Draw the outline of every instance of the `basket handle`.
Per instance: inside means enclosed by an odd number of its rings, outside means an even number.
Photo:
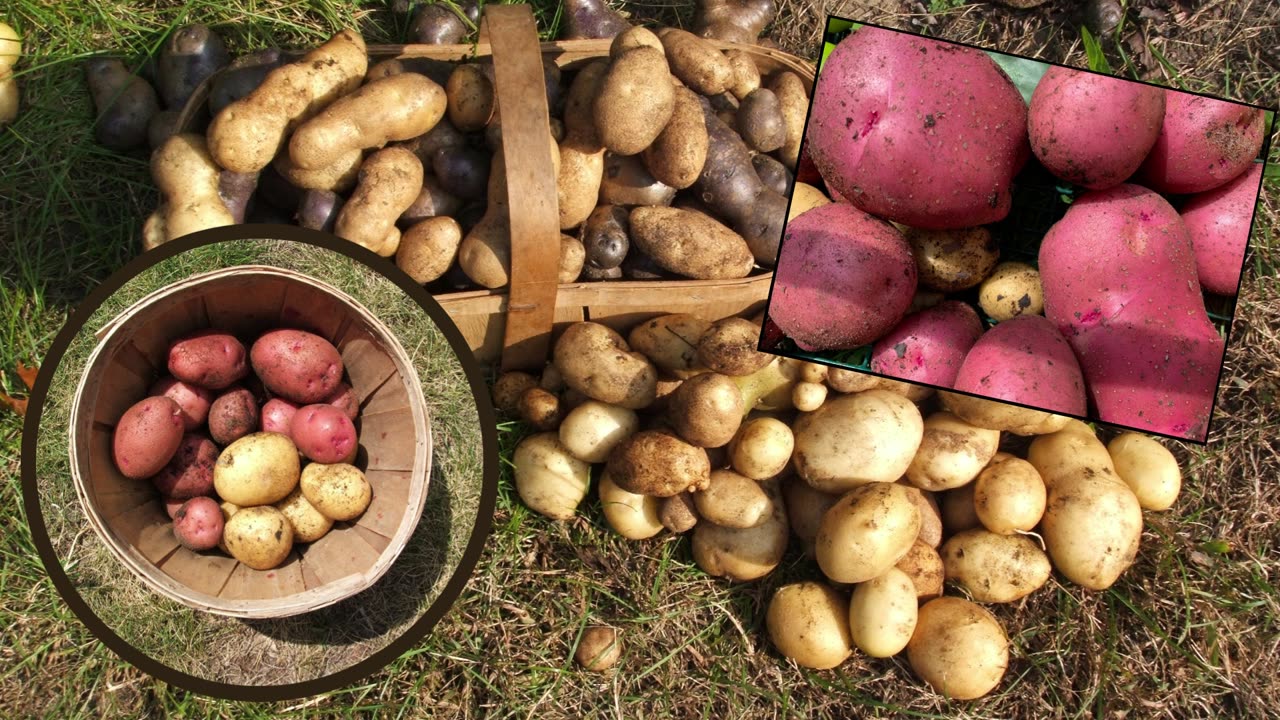
[[[502,150],[505,163],[510,227],[511,265],[502,360],[503,370],[541,368],[547,359],[556,303],[560,239],[557,188],[549,139],[549,120],[541,53],[535,20],[529,5],[485,5],[482,29],[490,41],[493,55],[495,93],[502,118]]]

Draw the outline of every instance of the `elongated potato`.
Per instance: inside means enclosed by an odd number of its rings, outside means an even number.
[[[688,87],[703,95],[717,95],[723,93],[733,85],[735,74],[730,60],[711,42],[687,31],[671,28],[665,28],[658,33],[672,74]]]
[[[566,230],[579,226],[585,222],[596,206],[604,173],[605,151],[590,140],[585,141],[576,136],[569,136],[560,145],[561,168],[557,180],[557,188],[560,228]]]
[[[637,47],[623,52],[612,61],[600,82],[599,89],[593,103],[595,124],[601,143],[610,151],[623,155],[636,155],[651,145],[666,126],[674,112],[675,100],[674,86],[670,80],[670,70],[662,51],[649,47]]]
[[[918,534],[921,515],[908,495],[909,489],[896,483],[880,482],[855,488],[847,493],[824,514],[816,540],[816,556],[819,566],[827,577],[837,582],[856,583],[869,580],[892,568],[910,549]]]
[[[1013,602],[1027,596],[1044,585],[1052,572],[1048,557],[1032,539],[1022,535],[1001,535],[982,529],[972,529],[954,535],[943,544],[940,551],[946,578],[967,588],[975,601],[986,603],[1002,603]]]
[[[164,198],[162,220],[163,235],[166,241],[205,229],[235,224],[234,218],[219,194],[220,170],[211,157],[204,138],[194,133],[182,133],[171,137],[152,155],[151,172],[158,188]]]
[[[335,234],[356,243],[385,257],[394,256],[401,241],[401,233],[395,224],[400,215],[416,200],[423,183],[423,166],[415,154],[399,146],[383,149],[370,155],[361,168],[357,187],[335,221]]]
[[[528,507],[552,519],[566,520],[575,516],[577,507],[586,496],[590,482],[590,465],[574,457],[561,445],[556,432],[544,432],[526,437],[515,449],[512,460],[515,468],[514,474],[517,492]]]
[[[1181,476],[1176,459],[1165,446],[1153,438],[1135,433],[1124,433],[1113,439],[1107,446],[1117,474],[1133,490],[1143,509],[1158,511],[1166,510],[1174,504],[1180,491]]]
[[[707,159],[709,139],[702,109],[697,96],[687,88],[678,87],[674,89],[675,97],[673,113],[668,123],[652,144],[642,152],[644,164],[655,178],[668,186],[678,189],[689,188],[698,178]]]
[[[291,130],[336,99],[359,87],[368,67],[366,46],[361,36],[354,30],[345,29],[298,61],[280,67],[270,72],[259,86],[247,96],[225,107],[214,119],[208,129],[209,146],[212,156],[221,167],[236,172],[255,172],[264,169],[279,152]]]
[[[709,486],[711,467],[706,451],[683,441],[671,434],[657,430],[642,430],[621,441],[608,456],[607,468],[615,483],[628,492],[659,497],[668,497],[689,490],[703,490]]]
[[[795,171],[798,163],[800,147],[804,132],[809,109],[809,99],[802,80],[794,72],[785,71],[773,74],[766,86],[777,96],[786,124],[786,140],[777,153],[778,158],[788,169]]]
[[[922,441],[924,425],[917,407],[902,396],[882,390],[876,389],[830,399],[815,412],[801,416],[794,426],[795,444],[793,460],[797,473],[819,491],[840,492],[869,483],[893,483],[905,473]]]

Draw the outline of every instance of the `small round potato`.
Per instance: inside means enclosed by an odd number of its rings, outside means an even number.
[[[538,379],[528,373],[517,371],[509,371],[501,374],[494,383],[491,389],[491,393],[495,407],[500,412],[508,416],[515,416],[518,412],[519,401],[522,396],[529,388],[538,387],[539,383]]]
[[[909,551],[919,533],[920,513],[910,498],[908,488],[894,483],[872,483],[851,490],[824,514],[816,539],[816,559],[824,574],[835,582],[858,583],[876,577],[895,565]]]
[[[761,327],[749,320],[737,317],[730,317],[715,322],[699,340],[697,353],[698,359],[702,365],[716,372],[731,376],[746,376],[764,368],[774,359],[773,355],[757,350],[761,335]]]
[[[703,490],[710,482],[710,461],[704,449],[688,444],[669,432],[658,430],[642,430],[628,437],[616,446],[608,459],[607,471],[618,485],[629,492],[658,497],[668,497],[687,490]]]
[[[1108,444],[1107,449],[1113,460],[1116,472],[1133,491],[1143,509],[1157,511],[1165,510],[1172,506],[1179,495],[1181,484],[1181,474],[1175,457],[1163,444],[1150,437],[1134,433],[1123,433],[1115,438]]]
[[[572,410],[560,424],[558,434],[561,445],[575,457],[584,462],[591,463],[604,463],[615,447],[624,440],[636,432],[639,427],[639,419],[635,411],[593,400],[588,400]]]
[[[615,484],[606,471],[601,475],[598,486],[598,493],[607,523],[620,535],[630,540],[643,540],[657,535],[664,528],[659,514],[661,499],[655,497],[636,494],[622,489]]]
[[[923,437],[918,450],[906,471],[906,476],[912,484],[924,490],[937,491],[955,488],[972,482],[997,452],[1000,436],[999,431],[976,427],[946,412],[931,414],[924,422]]]
[[[936,549],[918,539],[909,551],[895,566],[912,580],[918,599],[922,601],[928,600],[942,595],[944,586],[945,574],[942,560]]]
[[[942,559],[946,579],[958,583],[968,589],[974,600],[985,603],[1002,603],[1013,602],[1027,596],[1045,584],[1052,571],[1048,557],[1035,541],[1023,535],[999,535],[978,527],[954,535],[943,544],[939,554]]]
[[[712,470],[710,477],[710,483],[706,490],[694,494],[693,498],[700,517],[721,526],[735,528],[748,528],[756,526],[767,519],[772,509],[772,504],[768,496],[758,483],[730,470]]]
[[[614,666],[621,657],[622,651],[619,631],[615,628],[607,626],[590,626],[585,629],[575,654],[575,661],[585,669],[594,672],[603,672]]]
[[[288,436],[278,433],[262,432],[244,436],[223,449],[214,466],[214,488],[221,499],[242,507],[273,504],[286,497],[299,483],[300,465],[298,449]]]
[[[709,448],[725,446],[734,438],[745,414],[744,400],[738,386],[730,377],[714,372],[700,374],[685,380],[670,397],[667,416],[674,430],[686,441],[698,447]]]
[[[344,463],[329,464],[311,463],[303,469],[299,484],[302,493],[310,504],[324,516],[337,521],[348,521],[359,517],[369,505],[373,492],[363,473],[357,467]]]
[[[785,504],[775,487],[766,486],[765,490],[772,503],[772,510],[764,521],[754,527],[745,529],[728,528],[704,521],[698,523],[693,530],[692,548],[694,560],[699,567],[712,576],[723,577],[740,582],[755,580],[773,571],[783,559],[789,539],[789,531]]]
[[[796,383],[792,391],[792,401],[795,409],[804,412],[810,412],[818,410],[826,400],[828,387],[823,384],[804,381]]]
[[[226,521],[224,532],[225,546],[232,557],[249,567],[258,570],[268,570],[279,566],[289,556],[293,542],[293,529],[286,516],[273,506],[265,505],[253,507],[243,507]]]
[[[988,316],[999,322],[1011,319],[1020,315],[1042,315],[1044,310],[1043,290],[1039,273],[1033,266],[1017,262],[1005,262],[997,265],[988,278],[983,281],[979,289],[979,305]]]
[[[1043,481],[1033,465],[1023,459],[1001,453],[979,475],[974,484],[974,508],[978,518],[986,529],[994,533],[1005,535],[1031,531],[1040,521],[1046,506],[1046,489]]]
[[[869,656],[881,658],[891,657],[902,651],[911,639],[917,620],[917,591],[910,577],[902,571],[892,567],[882,574],[856,586],[851,597],[849,611],[849,625],[852,639],[856,646]]]
[[[517,491],[526,505],[535,511],[552,519],[566,520],[575,516],[577,507],[586,496],[590,482],[590,464],[576,458],[559,442],[558,433],[544,432],[527,437],[518,444],[513,454],[514,474]]]
[[[977,286],[991,273],[999,258],[999,246],[985,227],[945,230],[925,230],[909,228],[904,234],[911,247],[918,271],[918,280],[921,285],[944,292],[960,291]]]
[[[686,492],[661,499],[661,505],[659,515],[662,525],[672,532],[677,534],[687,532],[697,525],[699,518],[692,493]]]
[[[780,587],[770,600],[766,618],[766,624],[771,641],[781,654],[804,667],[816,669],[828,669],[836,667],[849,657],[852,651],[848,603],[837,591],[820,582],[807,581]]]
[[[879,389],[829,399],[817,411],[801,416],[794,426],[795,444],[793,459],[797,473],[817,489],[826,492],[841,492],[872,482],[893,483],[905,473],[922,441],[924,425],[918,408],[902,396]]]
[[[222,540],[224,529],[224,518],[216,500],[210,497],[198,496],[186,500],[178,509],[173,517],[173,534],[182,546],[194,551],[213,550]]]
[[[728,449],[729,458],[734,470],[744,476],[756,480],[762,480],[776,476],[788,467],[794,447],[794,438],[791,428],[785,423],[773,417],[755,417],[743,422]]]
[[[307,499],[299,486],[288,497],[276,504],[276,508],[282,512],[288,520],[293,530],[295,542],[312,542],[324,536],[332,527],[334,520],[326,516],[315,508]]]
[[[936,691],[951,699],[966,700],[982,697],[998,685],[1008,666],[1008,639],[1003,629],[992,614],[978,605],[960,598],[940,597],[924,604],[919,610],[915,631],[907,647],[908,659],[914,671]]]
[[[561,422],[563,410],[560,400],[556,395],[537,387],[532,387],[527,389],[518,402],[518,411],[521,418],[538,430],[547,431],[556,429]]]

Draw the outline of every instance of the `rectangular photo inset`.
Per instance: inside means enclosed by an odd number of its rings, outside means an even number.
[[[965,46],[831,17],[759,349],[941,389],[948,408],[981,397],[1200,443],[1207,438],[1273,125],[1274,110]]]

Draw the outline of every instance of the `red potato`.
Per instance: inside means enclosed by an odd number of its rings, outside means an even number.
[[[250,361],[254,370],[270,392],[302,405],[322,402],[336,391],[343,375],[342,359],[337,349],[324,338],[309,332],[293,329],[279,329],[264,333],[254,342],[250,351]]]
[[[273,398],[262,405],[261,416],[261,430],[265,432],[275,432],[289,435],[292,420],[299,407],[298,405],[282,398]]]
[[[349,419],[353,420],[359,415],[359,398],[352,387],[346,383],[340,383],[337,389],[328,397],[321,402],[337,407],[345,413]]]
[[[1202,287],[1212,293],[1228,296],[1236,296],[1264,166],[1255,162],[1251,168],[1222,187],[1191,197],[1179,212],[1191,239],[1198,278]]]
[[[1226,345],[1205,312],[1189,235],[1178,214],[1163,197],[1145,188],[1127,184],[1082,195],[1044,237],[1039,253],[1046,316],[1067,339],[1079,360],[1100,420],[1141,430],[1202,440],[1205,436]]]
[[[172,458],[177,451],[183,439],[183,421],[181,408],[176,402],[166,396],[157,396],[143,399],[126,410],[118,422],[113,435],[113,460],[122,474],[133,479],[146,479],[158,473]]]
[[[208,329],[184,336],[171,344],[168,355],[168,369],[173,376],[182,381],[195,384],[211,390],[219,390],[227,387],[246,376],[249,370],[246,360],[245,348],[234,335],[214,329]]]
[[[1069,182],[1093,189],[1101,189],[1121,184],[1138,169],[1159,136],[1165,110],[1165,93],[1163,89],[1131,81],[1058,66],[1051,66],[1037,85],[1032,96],[1028,113],[1029,137],[1032,150],[1041,163],[1054,175]]]
[[[952,387],[967,353],[983,333],[983,323],[972,306],[960,301],[944,301],[938,305],[906,316],[900,324],[874,344],[870,365],[870,371],[908,381],[947,387]]]
[[[357,448],[357,433],[352,422],[343,411],[334,406],[325,404],[314,404],[299,408],[291,423],[290,436],[299,450],[309,459],[319,463],[330,464],[348,461]]]
[[[982,335],[965,356],[955,380],[954,389],[998,400],[1005,400],[1060,414],[1084,415],[1087,408],[1085,389],[1080,366],[1070,346],[1050,321],[1041,316],[1020,316],[999,324]]]
[[[213,482],[213,468],[219,453],[218,447],[207,437],[197,434],[186,434],[173,457],[158,474],[152,478],[152,482],[160,493],[167,498],[180,501],[199,496],[212,495],[214,487]]]
[[[847,203],[835,203],[814,208],[796,217],[787,225],[768,311],[769,318],[805,351],[856,347],[873,341],[895,326],[906,314],[916,289],[917,271],[910,247],[897,229]]]
[[[990,58],[978,51],[905,33],[864,26],[837,45],[826,61],[817,82],[806,139],[808,151],[830,190],[873,215],[922,229],[944,229],[980,226],[1003,219],[1011,209],[1011,180],[1028,156],[1027,107],[1015,86]]]
[[[241,387],[234,387],[221,394],[215,399],[210,408],[208,423],[210,435],[219,444],[225,446],[246,435],[257,430],[259,423],[259,408],[253,393],[248,389]]]
[[[205,424],[213,398],[210,391],[198,385],[187,383],[170,376],[158,380],[149,390],[149,396],[165,396],[175,401],[181,409],[185,432],[190,432]]]
[[[167,515],[172,520],[182,505],[186,503],[189,498],[171,498],[162,496],[161,500]]]
[[[201,496],[187,500],[177,511],[173,517],[173,530],[175,538],[185,547],[194,551],[212,550],[221,542],[224,528],[224,518],[218,502],[211,497]]]
[[[1224,185],[1246,171],[1257,156],[1264,140],[1266,118],[1262,109],[1168,89],[1161,133],[1140,169],[1136,178],[1142,185],[1163,193],[1185,194],[1203,192]]]

